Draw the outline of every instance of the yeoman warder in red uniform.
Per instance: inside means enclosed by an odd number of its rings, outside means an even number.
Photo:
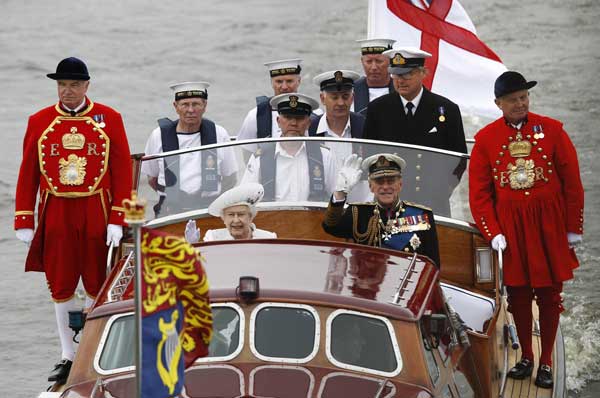
[[[63,359],[53,368],[48,381],[66,382],[75,351],[72,334],[68,327],[68,311],[77,309],[74,294],[80,277],[87,295],[86,306],[91,304],[105,279],[106,257],[109,243],[118,244],[122,236],[123,217],[122,200],[129,195],[132,186],[130,152],[121,115],[110,107],[91,101],[86,95],[90,77],[84,61],[71,57],[63,60],[58,64],[56,72],[46,75],[57,82],[59,102],[30,116],[23,144],[23,157],[16,190],[15,230],[18,238],[30,245],[25,271],[45,271],[48,286],[54,303]],[[34,212],[37,200],[38,224],[35,230]]]
[[[560,121],[529,112],[529,89],[536,85],[535,81],[528,82],[520,73],[509,71],[502,74],[495,82],[496,103],[503,113],[503,117],[488,125],[476,134],[469,171],[470,206],[475,222],[495,250],[504,250],[504,280],[508,293],[509,309],[513,314],[522,350],[522,359],[509,371],[508,376],[517,379],[527,378],[533,373],[532,328],[532,301],[535,296],[540,312],[540,328],[542,348],[535,384],[543,388],[553,388],[551,356],[562,306],[560,294],[563,282],[573,277],[573,269],[579,265],[573,247],[582,240],[584,196],[576,151]]]

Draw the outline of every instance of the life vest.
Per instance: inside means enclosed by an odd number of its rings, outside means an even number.
[[[256,120],[257,126],[257,138],[267,138],[272,136],[272,110],[269,102],[271,98],[266,96],[256,96],[257,112]]]
[[[218,163],[217,150],[207,150],[202,152],[202,191],[217,191],[220,177],[218,173]],[[180,149],[176,129],[179,120],[172,121],[168,118],[160,118],[158,122],[161,132],[162,151],[166,152]],[[179,171],[179,155],[173,158],[164,158],[165,180],[166,187],[179,186],[177,175]],[[210,120],[203,118],[201,124],[200,133],[201,145],[211,145],[217,142],[215,123]]]
[[[350,112],[350,118],[351,138],[362,138],[362,134],[365,120],[364,116],[361,115],[354,112]],[[318,126],[323,115],[319,115],[311,114],[311,123],[308,130],[310,136],[325,136],[325,132],[317,132]]]
[[[366,77],[364,76],[357,80],[354,84],[354,112],[358,113],[362,115],[366,115],[367,108],[369,103],[369,87],[367,86]],[[390,94],[395,91],[391,78],[388,86]]]

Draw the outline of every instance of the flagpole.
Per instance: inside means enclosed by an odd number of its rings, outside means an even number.
[[[367,27],[367,38],[372,38],[373,36],[373,32],[374,28],[372,25],[372,18],[374,10],[374,6],[373,2],[377,0],[368,0],[368,6]]]
[[[142,315],[142,302],[141,297],[142,275],[141,244],[141,228],[145,222],[145,200],[138,198],[135,189],[131,194],[131,199],[124,199],[123,204],[125,210],[125,222],[132,228],[135,254],[135,268],[134,291],[135,315],[135,364],[136,386],[136,397],[141,398],[142,384],[142,351],[141,347],[142,339],[142,327],[141,323]]]

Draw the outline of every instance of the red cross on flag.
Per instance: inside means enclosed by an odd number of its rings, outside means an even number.
[[[415,46],[433,55],[427,59],[425,65],[430,72],[423,84],[432,91],[448,98],[460,106],[462,113],[494,118],[502,115],[494,103],[494,82],[499,75],[507,70],[498,56],[477,37],[475,27],[461,4],[456,0],[369,0],[369,18],[368,33],[369,37],[383,37],[397,40],[394,47],[405,46]]]

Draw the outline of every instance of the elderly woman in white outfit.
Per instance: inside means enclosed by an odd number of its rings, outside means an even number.
[[[262,185],[257,183],[246,183],[233,188],[223,193],[209,206],[208,211],[211,215],[222,218],[226,228],[205,231],[204,241],[228,240],[241,239],[254,239],[277,238],[277,234],[265,230],[257,229],[252,222],[255,217],[257,212],[256,205],[262,198],[264,194],[264,189]],[[186,240],[191,243],[195,243],[199,241],[200,237],[200,230],[196,227],[195,220],[189,220],[186,226],[185,233]]]

